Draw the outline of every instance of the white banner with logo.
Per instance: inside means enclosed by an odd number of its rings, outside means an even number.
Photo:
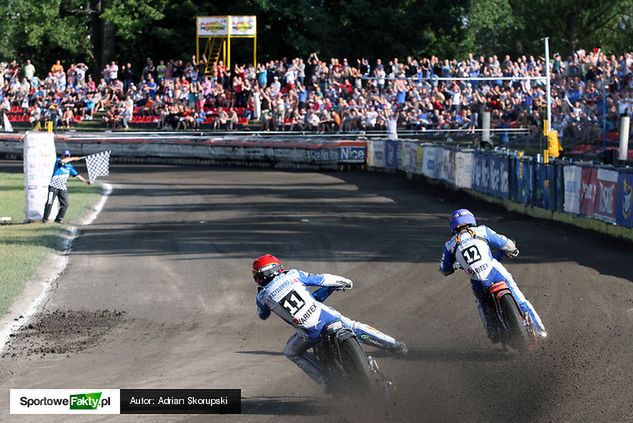
[[[197,34],[199,37],[203,37],[226,36],[228,33],[229,24],[228,20],[228,16],[197,16]]]
[[[230,16],[230,36],[255,36],[257,27],[256,20],[256,16]]]
[[[437,168],[436,160],[437,152],[442,150],[438,148],[433,146],[424,146],[423,163],[423,167],[422,172],[424,176],[431,178],[436,178],[436,166]]]
[[[564,211],[569,213],[580,214],[580,195],[582,175],[582,168],[578,166],[571,165],[563,167],[564,179]]]
[[[455,162],[456,160],[456,172],[455,183],[457,187],[464,188],[472,189],[472,181],[473,165],[474,157],[473,153],[467,152],[457,152]]]
[[[44,209],[48,193],[48,188],[53,173],[56,157],[54,138],[54,134],[46,132],[27,132],[24,139],[23,154],[25,201],[24,211],[26,220],[31,221],[42,220]],[[51,213],[52,216],[56,216],[57,210],[53,209]]]
[[[411,142],[404,142],[401,144],[402,148],[402,153],[400,156],[401,163],[400,166],[400,170],[403,170],[408,173],[415,173],[417,169],[417,152],[418,144]]]
[[[120,414],[120,389],[10,389],[10,414]]]

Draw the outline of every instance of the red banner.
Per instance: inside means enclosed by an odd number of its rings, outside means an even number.
[[[597,197],[597,169],[593,168],[583,168],[582,173],[580,197],[580,213],[591,218],[593,216]]]
[[[603,169],[598,169],[597,174],[597,193],[596,204],[594,212],[594,217],[613,223],[616,223],[616,197],[618,177],[618,171]]]

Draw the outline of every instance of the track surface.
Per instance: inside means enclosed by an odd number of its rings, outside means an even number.
[[[18,416],[8,416],[8,388],[242,388],[243,416],[216,416],[212,421],[492,421],[633,421],[632,359],[633,321],[633,274],[631,245],[592,233],[515,214],[456,193],[390,175],[357,172],[345,173],[296,172],[163,166],[117,166],[111,171],[114,190],[100,217],[75,240],[68,267],[32,329],[15,338],[0,366],[0,421],[18,421]],[[398,390],[390,404],[330,400],[280,353],[292,330],[277,318],[262,322],[256,317],[250,267],[253,257],[265,252],[275,253],[293,268],[346,275],[356,282],[354,290],[332,296],[330,303],[350,317],[373,325],[410,344],[411,354],[402,360],[376,353],[383,370],[395,378]],[[436,271],[447,234],[447,214],[462,205],[473,209],[482,222],[516,239],[523,254],[506,265],[542,317],[551,337],[547,347],[527,358],[506,353],[486,341],[465,274],[445,278]],[[209,421],[208,416],[135,416],[134,421]],[[78,418],[47,416],[46,421],[83,420]],[[19,421],[43,421],[35,415]]]

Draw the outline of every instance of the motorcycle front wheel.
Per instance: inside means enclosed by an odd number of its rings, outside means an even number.
[[[364,390],[370,390],[372,391],[377,389],[376,378],[374,372],[371,367],[368,359],[358,340],[354,336],[341,342],[340,347],[342,363],[344,368],[354,387]]]

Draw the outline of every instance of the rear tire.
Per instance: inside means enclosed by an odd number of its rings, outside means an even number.
[[[352,386],[365,390],[377,390],[376,378],[373,370],[372,370],[368,359],[358,340],[354,337],[347,338],[340,344],[342,360],[344,368],[351,380]]]
[[[510,341],[510,345],[520,351],[525,351],[528,349],[530,342],[530,337],[519,309],[511,294],[505,294],[499,301],[499,305],[501,309],[505,322],[508,327]]]

